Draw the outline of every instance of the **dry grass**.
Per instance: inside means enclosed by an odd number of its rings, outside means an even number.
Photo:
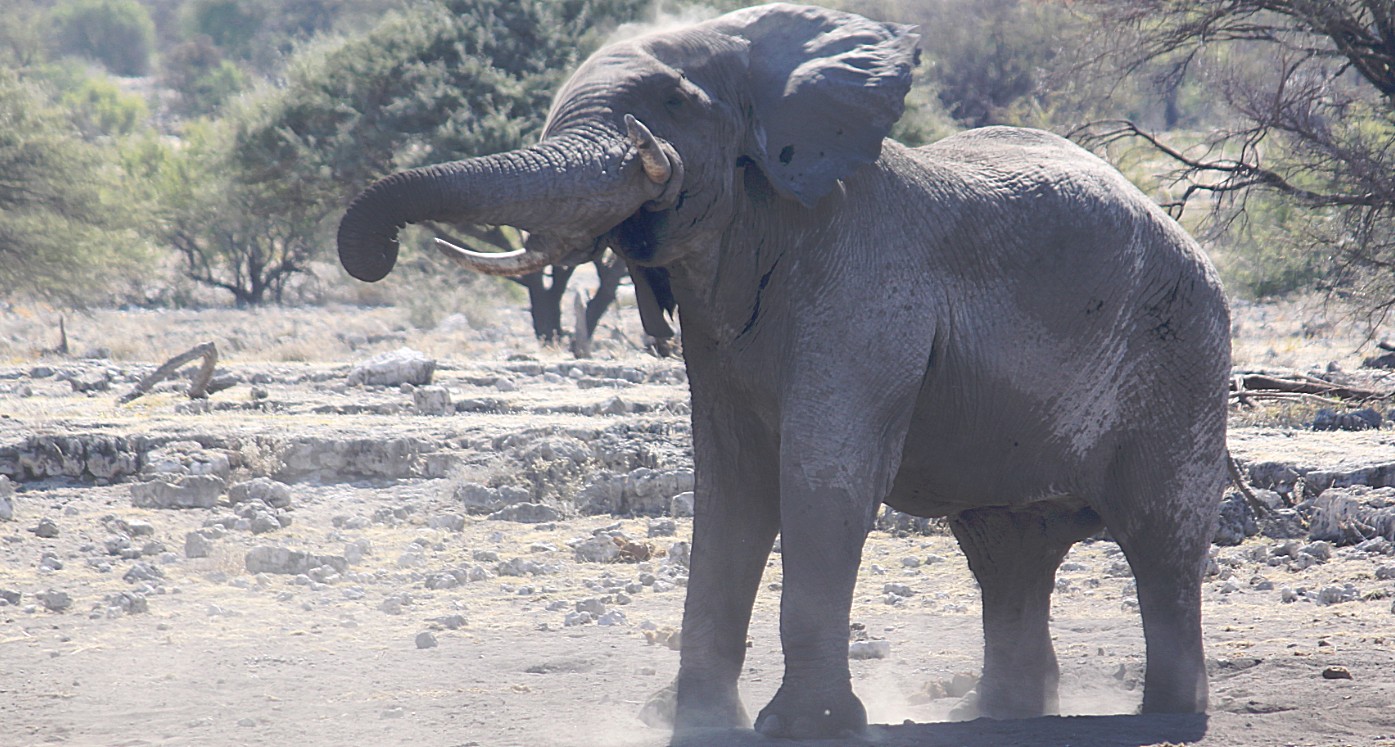
[[[1345,370],[1358,369],[1365,358],[1373,354],[1375,342],[1395,335],[1395,330],[1388,324],[1373,329],[1353,310],[1341,307],[1318,296],[1310,296],[1268,303],[1232,301],[1233,359],[1237,368],[1275,368],[1301,370],[1324,369],[1331,363]]]
[[[361,359],[385,350],[408,346],[439,358],[467,355],[506,345],[513,352],[547,354],[533,341],[525,296],[519,287],[500,282],[455,282],[453,276],[397,278],[377,284],[356,284],[360,305],[335,303],[311,307],[168,309],[96,309],[77,311],[38,305],[0,306],[0,364],[20,365],[69,358],[158,363],[209,339],[217,344],[222,362],[340,363]],[[632,293],[627,287],[603,320],[596,339],[641,339]],[[592,293],[597,282],[590,265],[578,269],[569,286],[569,292]],[[60,318],[66,326],[69,356],[57,356]],[[564,306],[564,326],[571,328],[570,299]]]

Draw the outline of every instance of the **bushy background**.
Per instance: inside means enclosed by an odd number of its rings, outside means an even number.
[[[748,3],[616,0],[10,0],[0,21],[0,304],[187,306],[407,302],[426,289],[456,303],[492,303],[519,294],[510,285],[445,268],[414,249],[423,239],[409,232],[400,276],[390,289],[348,283],[331,252],[333,226],[348,199],[371,180],[397,169],[514,148],[535,139],[552,94],[574,67],[624,23],[652,21],[661,14],[702,17]],[[1108,158],[1205,240],[1234,294],[1256,299],[1323,290],[1378,316],[1395,301],[1395,71],[1395,11],[1386,3],[1259,0],[830,0],[826,4],[920,26],[925,59],[895,137],[921,144],[964,128],[995,124],[1032,125],[1071,136]]]

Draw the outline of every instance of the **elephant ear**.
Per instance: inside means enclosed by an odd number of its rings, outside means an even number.
[[[716,19],[721,32],[745,39],[749,43],[748,70],[754,112],[749,153],[779,192],[811,208],[854,170],[879,158],[883,139],[904,111],[904,98],[911,86],[911,69],[919,62],[918,37],[912,26],[877,22],[856,15],[820,8],[778,4],[747,9]]]

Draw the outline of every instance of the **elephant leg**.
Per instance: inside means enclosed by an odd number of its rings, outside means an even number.
[[[951,527],[981,588],[985,648],[983,674],[978,687],[978,714],[997,719],[1027,718],[1057,713],[1059,670],[1049,631],[1050,599],[1057,569],[1072,544],[1098,530],[1102,523],[1092,510],[1043,505],[1018,509],[988,508],[965,511],[952,519]]]
[[[751,610],[779,526],[778,487],[773,449],[751,428],[734,428],[730,419],[718,425],[705,418],[695,418],[695,448],[704,457],[696,466],[694,534],[681,637],[680,669],[676,682],[675,729],[749,727],[751,722],[739,698],[738,679],[744,663]]]
[[[894,437],[895,448],[885,447],[886,432],[862,434],[823,421],[806,438],[787,430],[782,443],[781,496],[782,589],[780,630],[785,664],[784,680],[776,695],[757,717],[756,730],[766,735],[789,738],[817,738],[864,731],[867,711],[853,693],[848,658],[848,638],[852,597],[864,542],[897,467],[904,431]]]
[[[861,504],[870,499],[855,497],[840,489],[827,488],[802,490],[799,498],[782,497],[782,529],[781,533],[783,576],[780,629],[785,665],[784,681],[772,701],[761,711],[754,728],[767,736],[803,739],[835,736],[849,732],[860,732],[866,728],[866,710],[852,691],[848,657],[848,639],[851,602],[863,545],[870,523],[870,511]]]
[[[1216,507],[1225,479],[1225,464],[1196,458],[1175,469],[1125,472],[1115,495],[1129,496],[1129,507],[1101,506],[1101,513],[1130,564],[1135,577],[1146,642],[1146,667],[1142,711],[1161,713],[1199,713],[1207,709],[1208,691],[1201,625],[1201,582],[1216,524]]]

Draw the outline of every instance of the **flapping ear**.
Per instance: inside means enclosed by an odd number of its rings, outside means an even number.
[[[918,62],[918,37],[911,26],[871,21],[861,16],[815,7],[775,4],[738,11],[715,20],[719,31],[749,41],[749,74],[753,112],[750,155],[760,166],[771,183],[784,195],[812,207],[842,179],[879,156],[883,140],[904,110],[904,98],[911,86],[911,70]]]

